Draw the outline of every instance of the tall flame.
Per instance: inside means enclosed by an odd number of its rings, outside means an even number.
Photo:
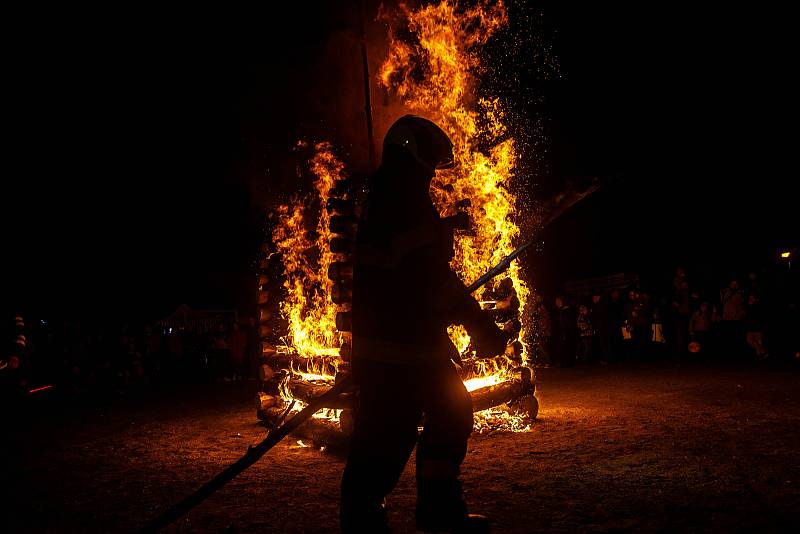
[[[450,265],[465,283],[471,283],[515,249],[513,243],[520,231],[514,220],[516,199],[509,187],[516,163],[515,145],[507,130],[503,108],[499,99],[473,98],[477,81],[474,73],[480,70],[479,50],[495,32],[507,24],[507,12],[502,1],[490,6],[485,2],[463,9],[455,2],[444,0],[412,11],[401,5],[408,31],[399,32],[390,27],[390,50],[378,74],[380,83],[391,93],[398,97],[409,111],[431,119],[447,132],[454,144],[455,169],[437,172],[431,188],[431,196],[441,216],[453,215],[459,202],[469,201],[464,209],[470,217],[473,232],[455,236],[455,257]],[[511,279],[523,311],[530,292],[521,275],[519,265],[514,263],[503,276]],[[465,347],[463,329],[451,328],[451,336],[460,349]]]
[[[334,156],[330,143],[315,144],[315,153],[310,162],[310,169],[316,178],[314,184],[317,197],[309,199],[294,199],[291,205],[283,205],[278,208],[278,223],[271,238],[282,257],[286,277],[283,285],[287,294],[280,307],[283,316],[289,323],[288,338],[284,341],[302,357],[338,356],[340,339],[336,329],[336,307],[331,298],[332,281],[327,278],[328,268],[334,259],[328,245],[330,241],[329,218],[325,205],[336,180],[344,179],[344,164]],[[313,220],[311,209],[318,202],[319,213],[314,231],[308,231],[307,220]],[[314,366],[314,361],[309,361],[310,366]],[[303,372],[314,372],[309,369]]]

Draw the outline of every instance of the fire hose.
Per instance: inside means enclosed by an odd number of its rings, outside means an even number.
[[[282,424],[278,423],[261,442],[254,446],[250,446],[244,456],[229,466],[200,488],[190,495],[175,504],[142,528],[140,532],[158,532],[201,503],[212,494],[256,462],[271,449],[309,419],[318,411],[342,394],[353,390],[352,376],[346,375],[339,380],[325,393],[311,400],[306,407]],[[467,288],[468,293],[472,293],[506,270],[514,259],[534,243],[533,239],[517,248]],[[288,414],[288,408],[284,415]]]

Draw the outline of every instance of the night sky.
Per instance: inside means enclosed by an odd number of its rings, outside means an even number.
[[[353,2],[329,2],[226,18],[212,13],[18,13],[8,39],[6,116],[10,142],[3,200],[5,265],[4,306],[40,314],[106,314],[154,320],[182,302],[199,307],[245,307],[252,303],[252,268],[268,208],[291,191],[285,156],[297,138],[322,139],[325,132],[342,146],[348,124],[336,124],[331,109],[354,82],[330,61],[332,44],[353,29]],[[533,195],[556,191],[567,177],[615,177],[616,181],[546,229],[542,252],[527,259],[540,285],[555,291],[565,279],[632,271],[659,278],[680,262],[708,272],[736,274],[767,261],[780,248],[798,242],[793,194],[796,115],[790,16],[776,11],[643,5],[633,8],[596,3],[590,7],[553,2],[515,10],[534,14],[560,66],[560,76],[530,77],[530,91],[541,97],[536,105],[521,101],[516,109],[542,119],[547,154],[539,158],[530,187]]]

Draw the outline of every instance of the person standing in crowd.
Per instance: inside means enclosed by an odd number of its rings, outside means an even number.
[[[723,345],[726,352],[726,357],[740,356],[742,347],[742,329],[741,325],[745,315],[745,304],[743,292],[739,287],[738,281],[734,279],[730,282],[729,286],[721,291],[720,298],[722,310],[721,330]]]
[[[687,339],[687,335],[689,330],[690,308],[690,290],[688,281],[684,277],[681,281],[677,282],[677,286],[673,285],[672,312],[673,310],[673,333],[675,341],[675,345],[674,349],[678,355],[686,352],[688,344]]]
[[[667,340],[664,335],[664,328],[662,320],[660,307],[654,307],[652,315],[650,343],[650,347],[654,355],[658,355],[659,357],[663,357],[664,348]]]
[[[649,318],[647,314],[646,301],[645,297],[633,289],[628,292],[628,301],[625,305],[625,318],[629,339],[626,340],[628,345],[628,356],[640,357],[650,338]]]
[[[709,303],[705,300],[700,306],[692,315],[689,322],[689,334],[692,341],[699,344],[701,353],[707,356],[711,354],[711,341],[712,315]]]
[[[624,310],[625,306],[620,290],[615,288],[610,292],[608,305],[609,313],[610,351],[609,362],[612,362],[611,358],[619,359],[624,352],[625,346],[622,330],[625,320]]]
[[[745,322],[746,326],[746,341],[748,345],[753,351],[755,355],[759,360],[763,360],[769,356],[764,346],[763,340],[764,322],[763,310],[758,298],[755,294],[751,294],[748,299]]]
[[[594,333],[588,306],[581,304],[579,307],[579,311],[576,322],[576,326],[578,331],[578,342],[576,358],[577,362],[585,364],[590,363],[592,355],[592,349]]]

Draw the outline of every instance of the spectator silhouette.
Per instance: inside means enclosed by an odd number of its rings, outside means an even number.
[[[726,353],[724,357],[736,357],[741,355],[743,342],[743,337],[742,322],[745,316],[745,303],[743,291],[739,287],[739,282],[735,279],[730,282],[729,286],[721,291],[720,300],[722,309],[721,332],[723,347]]]

